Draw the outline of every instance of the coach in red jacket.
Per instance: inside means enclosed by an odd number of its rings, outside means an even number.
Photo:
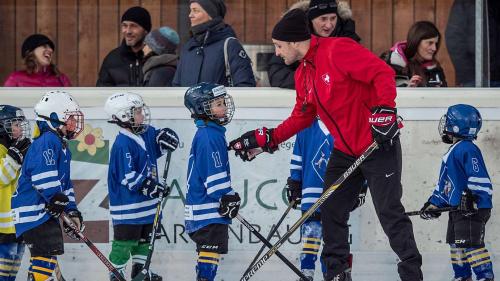
[[[321,207],[321,220],[323,225],[324,245],[322,256],[326,266],[325,280],[351,280],[348,263],[349,252],[348,235],[348,217],[359,192],[359,187],[366,178],[368,183],[377,215],[393,249],[399,258],[398,271],[402,281],[422,281],[421,256],[415,243],[411,221],[404,213],[404,208],[401,203],[402,192],[401,179],[402,161],[396,110],[395,106],[396,90],[393,70],[368,50],[349,38],[323,38],[310,35],[307,26],[306,13],[297,9],[287,13],[274,27],[272,34],[277,56],[281,56],[288,65],[300,60],[300,65],[295,74],[296,95],[296,103],[290,116],[274,129],[261,128],[246,133],[239,138],[230,142],[230,146],[243,160],[248,160],[247,151],[261,146],[266,152],[274,152],[279,144],[310,125],[318,114],[335,139],[335,148],[330,158],[325,176],[325,190],[344,173],[375,139],[381,148],[372,153],[361,165],[329,198]]]

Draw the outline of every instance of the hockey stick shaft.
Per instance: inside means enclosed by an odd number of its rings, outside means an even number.
[[[457,211],[459,210],[455,207],[445,207],[443,208],[439,208],[427,210],[425,212],[435,213],[450,212]],[[417,210],[419,211],[415,211],[405,212],[405,215],[412,216],[414,216],[422,214],[424,212],[421,210]]]
[[[160,193],[158,200],[159,200],[156,207],[156,210],[149,246],[148,248],[149,252],[144,265],[142,269],[131,281],[143,281],[149,273],[149,269],[151,262],[154,249],[154,245],[156,238],[156,234],[160,225],[161,215],[164,204],[164,194]],[[162,178],[162,182],[164,186],[168,188],[167,185],[167,179],[169,167],[170,166],[171,154],[172,152],[169,150],[166,155],[166,159],[163,172]]]
[[[284,220],[286,216],[287,216],[289,212],[295,204],[295,200],[291,201],[293,202],[290,202],[287,208],[277,223],[271,230],[267,238],[267,240],[270,240],[274,234],[278,229],[281,224]],[[244,274],[247,274],[249,270],[251,270],[252,267],[255,262],[260,256],[266,247],[266,245],[262,245],[262,246],[246,270]]]
[[[326,189],[320,197],[299,219],[282,237],[274,246],[270,249],[253,265],[251,270],[240,279],[240,281],[245,281],[250,279],[263,265],[283,244],[293,233],[296,230],[320,207],[339,186],[351,175],[374,150],[378,149],[378,144],[374,141],[363,153],[360,157],[356,159],[354,163],[344,172],[344,174]]]
[[[239,214],[237,214],[236,218],[246,227],[258,238],[269,248],[271,248],[274,246],[263,236],[245,219]],[[296,267],[285,257],[278,251],[276,249],[276,255],[291,269],[302,279],[304,280],[308,280],[300,270]]]
[[[64,223],[68,225],[73,231],[90,249],[103,263],[108,269],[111,273],[112,272],[119,281],[126,281],[121,275],[118,271],[111,263],[96,246],[92,243],[88,237],[83,234],[80,230],[67,215],[63,212],[60,216]]]

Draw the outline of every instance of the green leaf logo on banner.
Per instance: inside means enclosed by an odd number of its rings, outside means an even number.
[[[109,140],[103,140],[103,132],[102,128],[94,128],[89,124],[86,123],[83,131],[76,139],[69,142],[69,147],[72,154],[72,160],[75,161],[87,162],[99,164],[108,164],[109,160]]]

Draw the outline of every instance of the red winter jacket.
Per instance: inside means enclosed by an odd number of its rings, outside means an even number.
[[[301,61],[295,75],[296,94],[296,103],[290,116],[279,125],[273,132],[273,143],[281,143],[312,123],[317,114],[321,119],[335,138],[335,148],[349,155],[360,156],[368,146],[372,143],[373,139],[368,121],[372,107],[381,106],[395,107],[396,90],[395,83],[395,74],[392,68],[368,50],[350,38],[324,38],[312,36],[310,48],[305,56]]]
[[[25,71],[16,71],[11,73],[8,77],[4,84],[5,87],[70,87],[71,83],[68,77],[61,73],[59,76],[55,76],[52,72],[47,70],[31,74],[29,74]]]

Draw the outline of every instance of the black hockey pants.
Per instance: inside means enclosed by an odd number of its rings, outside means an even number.
[[[398,139],[388,152],[382,148],[375,150],[361,165],[328,199],[321,207],[321,219],[323,227],[324,246],[322,256],[327,268],[326,280],[330,280],[337,274],[347,269],[350,250],[348,242],[349,231],[348,226],[349,215],[357,197],[364,180],[367,180],[376,213],[383,229],[389,240],[390,246],[399,258],[398,271],[402,281],[417,281],[422,280],[421,264],[422,260],[414,239],[412,224],[408,216],[404,215],[405,210],[401,202],[402,193],[401,178],[402,163],[400,143]],[[331,155],[325,175],[325,189],[341,176],[356,159],[356,158],[334,149]]]

